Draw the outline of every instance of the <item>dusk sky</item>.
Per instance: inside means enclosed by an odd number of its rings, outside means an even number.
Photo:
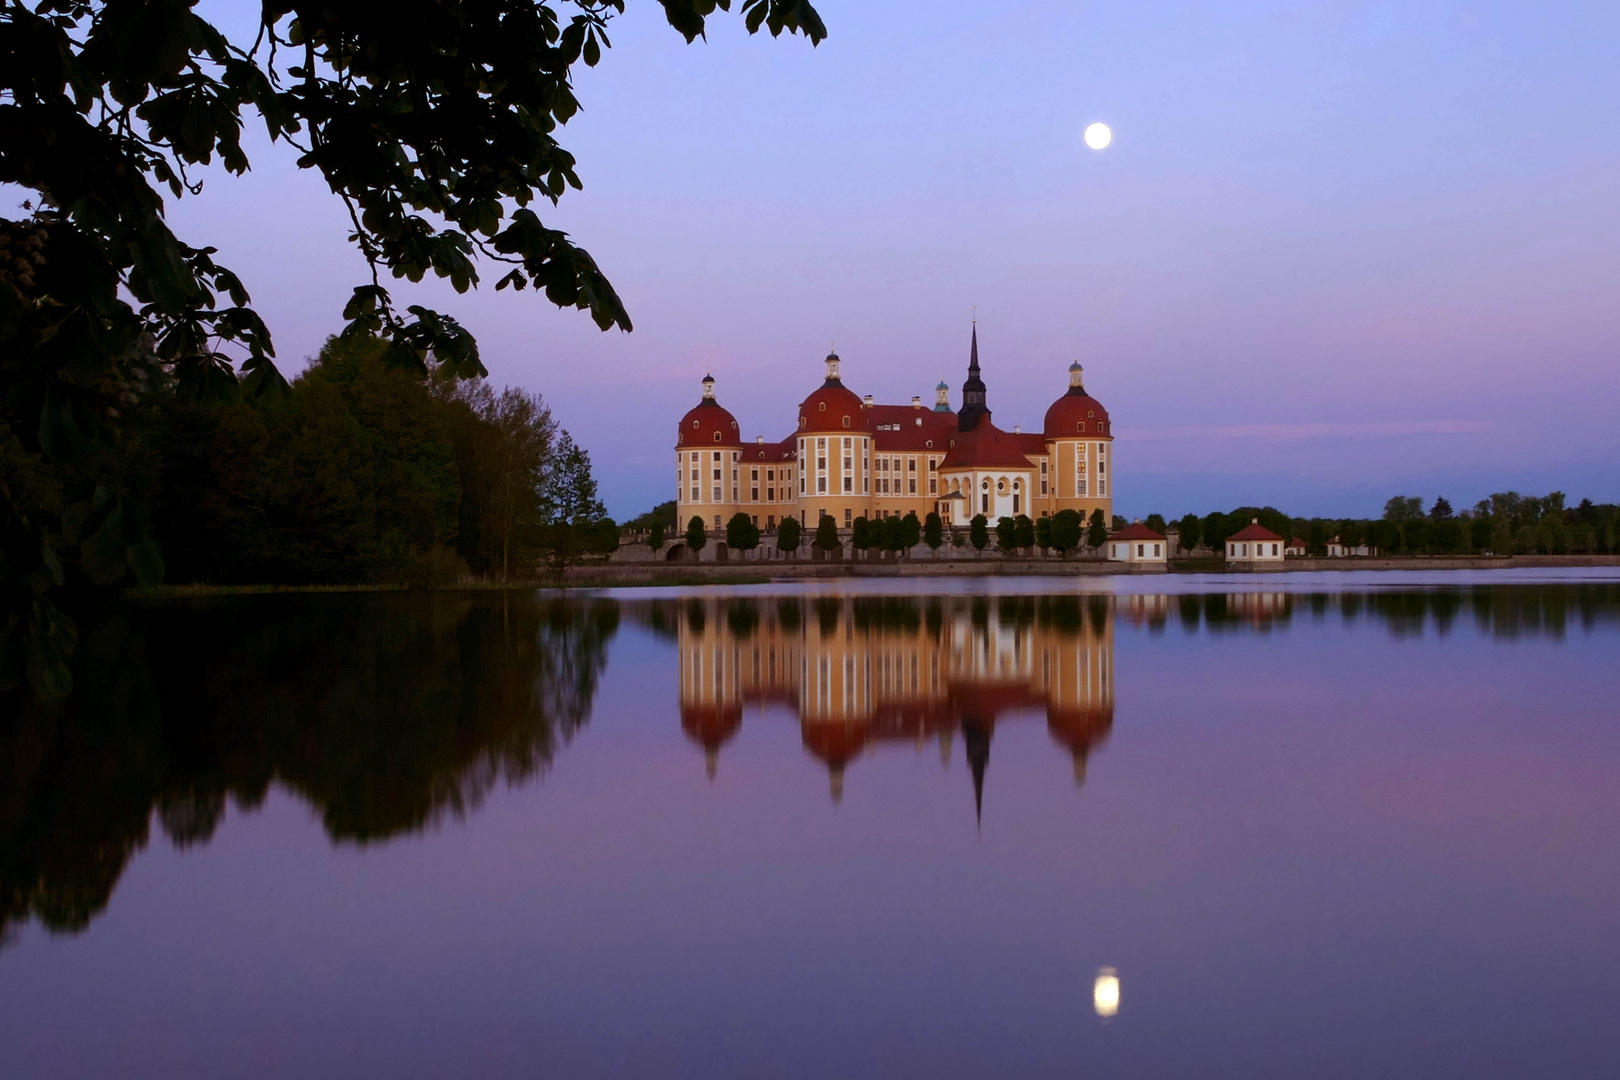
[[[1036,429],[1076,357],[1116,423],[1118,513],[1179,515],[1267,502],[1295,515],[1371,515],[1393,494],[1447,495],[1459,508],[1500,489],[1620,500],[1620,4],[1375,3],[1188,4],[817,0],[829,39],[748,37],[736,16],[714,18],[708,41],[688,47],[649,0],[633,0],[600,67],[580,78],[584,112],[562,131],[585,185],[546,217],[591,251],[624,296],[637,330],[600,334],[585,314],[491,287],[501,271],[490,265],[479,293],[395,283],[396,300],[438,305],[476,333],[493,380],[539,391],[594,460],[609,513],[624,519],[668,498],[675,424],[710,371],[747,436],[786,437],[833,341],[852,390],[902,402],[946,379],[958,405],[975,305],[985,379],[998,426]],[[340,204],[284,150],[252,138],[248,178],[212,177],[203,196],[174,205],[170,220],[184,240],[214,244],[251,289],[289,377],[337,330],[348,291],[365,277]],[[245,43],[259,6],[215,0],[199,10]],[[1080,134],[1094,120],[1113,126],[1113,145],[1089,151]]]

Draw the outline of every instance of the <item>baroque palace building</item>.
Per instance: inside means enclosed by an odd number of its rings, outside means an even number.
[[[1081,365],[1070,365],[1068,390],[1047,409],[1041,432],[1004,431],[993,423],[980,368],[975,325],[960,410],[951,411],[946,383],[939,383],[931,410],[916,396],[909,405],[882,405],[845,387],[837,354],[826,356],[824,381],[799,406],[795,432],[779,441],[745,441],[736,418],[716,401],[713,376],[704,377],[702,400],[681,419],[677,437],[677,510],[682,528],[696,516],[711,530],[721,530],[734,514],[747,513],[757,525],[769,531],[790,515],[812,531],[825,514],[846,530],[860,517],[875,519],[938,512],[946,526],[962,526],[981,513],[993,524],[999,517],[1046,517],[1070,508],[1086,519],[1096,510],[1113,520],[1112,425],[1105,407],[1084,389]]]

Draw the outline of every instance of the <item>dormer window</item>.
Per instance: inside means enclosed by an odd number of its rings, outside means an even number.
[[[717,430],[714,434],[714,442],[720,442],[722,437],[721,433]]]
[[[1088,413],[1088,418],[1094,418],[1095,414],[1094,410],[1090,410]]]
[[[843,418],[842,423],[843,427],[848,428],[850,425],[850,418],[847,414]]]
[[[826,402],[821,402],[818,407],[820,411],[825,411],[826,406]]]

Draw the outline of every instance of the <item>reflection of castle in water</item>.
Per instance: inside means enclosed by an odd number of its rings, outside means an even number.
[[[1073,756],[1076,781],[1084,779],[1087,756],[1110,732],[1114,710],[1112,598],[1058,596],[1013,598],[823,598],[752,601],[691,600],[680,623],[680,708],[684,731],[704,747],[712,777],[722,748],[740,729],[745,704],[781,703],[796,710],[805,748],[828,768],[833,799],[840,798],[845,771],[858,757],[884,743],[938,741],[942,759],[948,762],[954,735],[961,733],[979,806],[995,725],[1015,712],[1044,710],[1051,737]]]

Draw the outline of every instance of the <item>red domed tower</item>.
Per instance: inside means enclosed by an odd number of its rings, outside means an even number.
[[[1043,433],[1052,465],[1053,476],[1052,513],[1073,508],[1086,518],[1100,508],[1106,521],[1112,521],[1113,490],[1112,431],[1107,409],[1084,389],[1082,366],[1077,361],[1069,367],[1070,385],[1067,393],[1055,401],[1046,412]]]
[[[682,417],[677,434],[677,463],[680,480],[677,503],[679,529],[683,532],[692,517],[700,517],[711,531],[722,529],[726,520],[741,506],[739,474],[742,444],[738,423],[731,413],[715,400],[713,376],[707,374],[703,381],[703,396],[699,403]]]
[[[806,529],[815,530],[823,514],[833,517],[841,529],[850,527],[854,517],[866,515],[870,488],[871,426],[867,408],[859,397],[842,384],[838,354],[828,353],[824,383],[801,402],[798,415],[797,452],[801,522]]]

